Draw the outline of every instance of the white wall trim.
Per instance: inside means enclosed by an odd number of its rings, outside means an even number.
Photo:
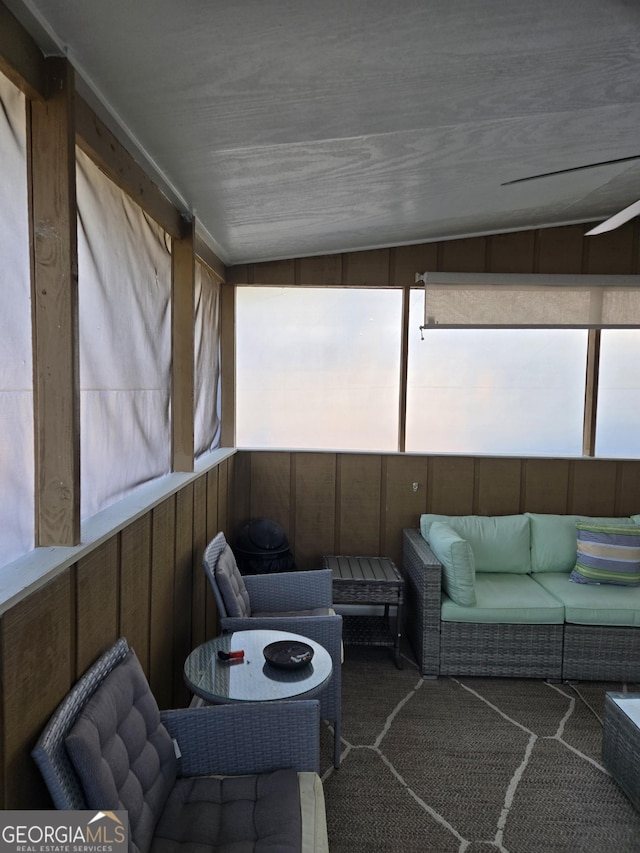
[[[82,523],[81,533],[82,541],[80,545],[71,547],[38,547],[0,569],[0,614],[5,612],[34,591],[52,580],[70,566],[89,554],[103,543],[185,486],[198,479],[205,473],[236,453],[236,448],[222,448],[205,454],[195,461],[193,473],[172,473],[140,486],[131,494]]]

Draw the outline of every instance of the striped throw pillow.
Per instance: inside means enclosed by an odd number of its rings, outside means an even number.
[[[576,521],[577,537],[577,547],[576,564],[570,575],[571,580],[578,583],[609,584],[632,586],[640,586],[640,526],[618,526]]]

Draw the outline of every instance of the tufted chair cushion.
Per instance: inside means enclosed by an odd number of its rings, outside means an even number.
[[[132,849],[144,853],[149,850],[157,822],[176,780],[177,761],[172,740],[160,720],[159,709],[135,653],[131,649],[124,660],[108,675],[84,708],[66,739],[66,747],[83,787],[89,808],[117,810],[126,809],[129,814]]]
[[[251,616],[251,606],[249,596],[243,579],[238,568],[231,547],[227,544],[217,561],[215,569],[215,578],[227,612],[228,617],[242,617]]]

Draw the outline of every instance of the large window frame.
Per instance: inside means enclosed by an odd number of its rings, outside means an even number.
[[[411,286],[375,288],[370,289],[396,290],[402,292],[402,305],[400,325],[398,331],[398,345],[400,349],[397,420],[397,453],[450,453],[468,455],[487,455],[471,448],[466,450],[457,449],[453,450],[418,448],[407,442],[408,392],[410,347],[414,345],[416,336],[439,335],[443,330],[435,328],[425,330],[415,322],[415,311],[411,312],[411,300],[415,298],[416,292],[424,292],[424,287],[419,282]],[[585,329],[586,344],[583,363],[576,367],[576,372],[580,374],[580,394],[583,398],[581,411],[574,416],[582,422],[581,442],[574,452],[541,449],[535,453],[526,448],[505,452],[505,455],[520,455],[561,456],[569,458],[596,457],[596,442],[598,399],[598,382],[601,332],[599,328],[586,327],[583,323],[579,328]],[[281,285],[286,289],[301,289],[296,285]],[[237,292],[249,285],[236,285]],[[616,281],[615,277],[608,276],[609,284]],[[499,451],[491,451],[488,455],[501,455]],[[640,331],[640,327],[631,324],[631,328]],[[369,448],[361,446],[360,451],[366,452]],[[253,287],[274,287],[266,284]],[[625,277],[635,281],[638,277]],[[273,449],[271,443],[264,448]],[[290,442],[282,445],[289,448]],[[567,330],[574,327],[564,326]]]

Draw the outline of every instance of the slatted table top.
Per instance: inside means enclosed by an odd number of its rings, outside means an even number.
[[[323,558],[323,566],[331,569],[333,576],[333,598],[335,603],[362,602],[383,602],[394,603],[403,601],[403,580],[392,559],[381,557],[330,555]]]

